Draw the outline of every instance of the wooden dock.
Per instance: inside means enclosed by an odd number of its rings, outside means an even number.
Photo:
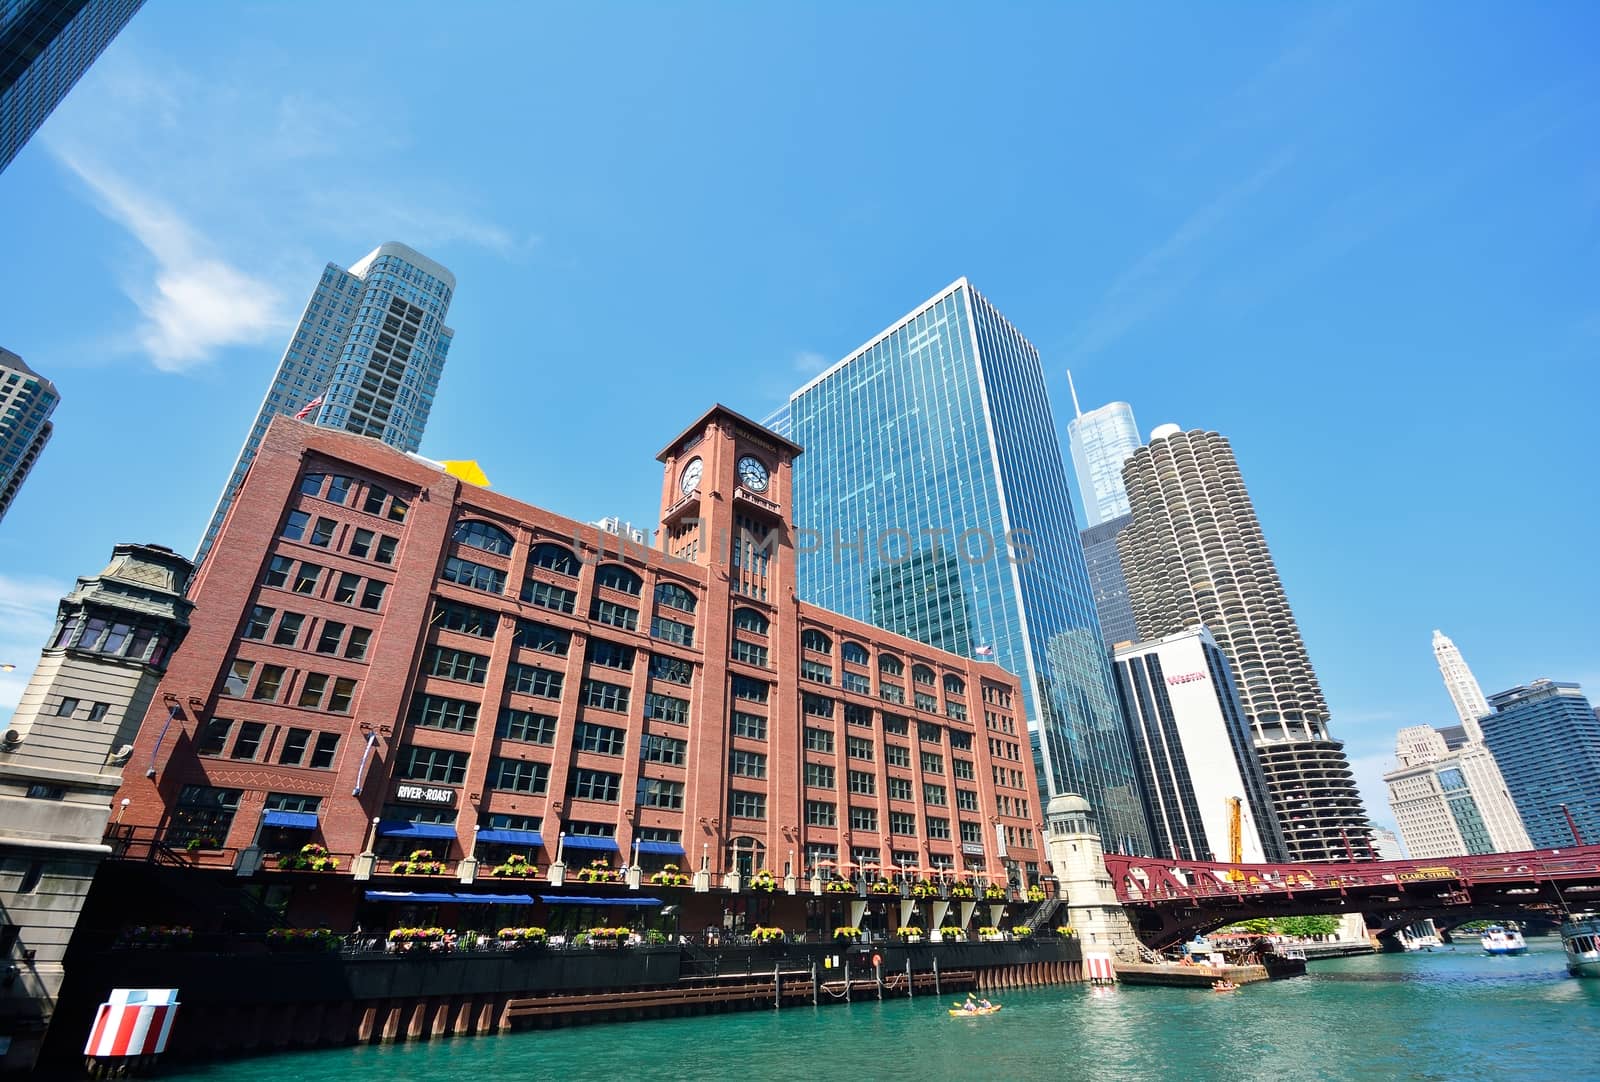
[[[1117,962],[1114,967],[1118,978],[1122,983],[1199,988],[1209,988],[1214,981],[1225,978],[1239,985],[1268,980],[1266,967],[1259,965],[1234,966],[1131,963]]]

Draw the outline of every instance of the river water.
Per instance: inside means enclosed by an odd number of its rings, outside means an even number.
[[[742,1082],[982,1079],[1274,1079],[1600,1080],[1600,981],[1567,977],[1558,938],[1530,939],[1529,956],[1493,959],[1466,945],[1421,954],[1372,956],[1314,962],[1307,977],[1250,985],[1232,995],[1173,988],[1069,986],[996,995],[1005,1009],[992,1017],[951,1019],[944,1002],[930,997],[581,1027],[494,1037],[286,1054],[165,1075],[174,1082],[393,1082],[413,1079],[434,1082],[558,1079],[736,1079]]]

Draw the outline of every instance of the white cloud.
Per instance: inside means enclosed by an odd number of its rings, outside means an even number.
[[[57,158],[91,190],[104,213],[130,232],[153,258],[156,268],[153,283],[129,286],[129,294],[145,316],[137,337],[154,365],[163,371],[176,372],[209,362],[221,348],[267,342],[290,325],[278,292],[267,283],[249,275],[208,252],[210,247],[182,217],[159,201],[146,196],[112,172],[61,146],[53,146]]]
[[[794,355],[791,364],[796,373],[808,379],[817,375],[829,367],[833,362],[826,355],[813,351],[800,351]]]
[[[61,583],[42,579],[23,579],[0,574],[0,665],[11,664],[17,667],[11,672],[0,672],[0,711],[7,715],[14,709],[31,676],[39,654],[53,625],[58,601],[68,590]]]

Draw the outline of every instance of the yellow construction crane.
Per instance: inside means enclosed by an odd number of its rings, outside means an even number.
[[[1229,830],[1229,855],[1230,863],[1237,864],[1242,863],[1242,844],[1241,797],[1227,797]]]

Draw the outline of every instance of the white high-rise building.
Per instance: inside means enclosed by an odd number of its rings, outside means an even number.
[[[1409,854],[1418,860],[1457,855],[1527,851],[1533,847],[1492,754],[1482,742],[1471,741],[1451,751],[1440,731],[1424,725],[1400,729],[1395,742],[1399,768],[1385,775],[1390,804]]]
[[[1068,378],[1076,417],[1068,424],[1070,452],[1085,510],[1085,530],[1129,513],[1129,500],[1122,476],[1122,465],[1142,446],[1131,405],[1125,402],[1113,402],[1085,413],[1081,411],[1069,371]]]
[[[59,394],[54,384],[27,366],[18,355],[0,347],[0,520],[54,432],[49,418],[59,402]]]
[[[1447,689],[1470,742],[1481,743],[1483,738],[1478,719],[1492,712],[1478,683],[1454,642],[1436,628],[1433,632],[1433,649]]]
[[[387,241],[347,270],[327,264],[282,358],[197,550],[196,564],[205,558],[272,418],[307,411],[307,422],[374,437],[405,452],[417,452],[454,334],[444,322],[456,283],[450,270],[403,244]]]

